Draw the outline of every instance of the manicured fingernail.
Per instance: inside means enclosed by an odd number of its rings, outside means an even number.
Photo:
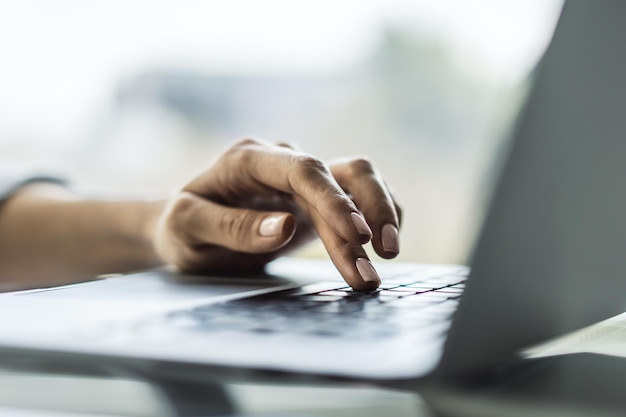
[[[352,212],[351,215],[352,221],[359,234],[366,236],[368,236],[371,240],[372,234],[372,232],[365,220],[361,215],[355,212]]]
[[[357,269],[364,280],[370,282],[376,282],[380,283],[381,281],[379,276],[370,261],[364,258],[356,258],[356,265]]]
[[[270,215],[263,220],[260,225],[259,230],[259,234],[266,237],[270,237],[278,235],[282,233],[285,217],[284,215]]]
[[[395,254],[399,253],[399,238],[398,229],[394,225],[389,223],[384,225],[382,229],[382,243],[383,249],[387,252],[395,253]]]

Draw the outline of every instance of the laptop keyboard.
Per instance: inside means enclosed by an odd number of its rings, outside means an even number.
[[[465,285],[466,275],[458,274],[416,278],[414,274],[399,275],[383,277],[383,283],[378,290],[370,292],[358,292],[341,283],[319,283],[299,288],[219,303],[208,304],[189,309],[170,312],[164,319],[167,324],[181,330],[208,332],[252,332],[269,335],[280,334],[294,334],[320,337],[361,339],[389,337],[397,333],[414,330],[424,337],[443,336],[449,327],[452,314],[456,309]]]

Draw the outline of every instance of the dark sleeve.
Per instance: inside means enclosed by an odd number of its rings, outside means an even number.
[[[60,184],[66,184],[65,180],[58,176],[37,172],[12,169],[10,170],[0,169],[0,203],[12,195],[21,188],[29,184],[40,182],[44,182]]]

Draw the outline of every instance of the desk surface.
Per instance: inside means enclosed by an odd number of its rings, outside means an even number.
[[[0,371],[0,417],[15,417],[98,416],[173,417],[176,413],[171,403],[172,399],[165,396],[160,388],[146,382],[123,378],[102,378],[66,375],[38,374],[30,372]],[[370,417],[391,416],[432,417],[427,407],[417,394],[360,386],[340,386],[273,384],[257,384],[231,383],[224,386],[241,416],[271,416]]]

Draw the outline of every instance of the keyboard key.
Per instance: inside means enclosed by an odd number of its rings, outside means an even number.
[[[466,277],[459,275],[443,275],[445,276],[440,276],[427,279],[425,282],[429,284],[438,284],[448,286],[462,283],[466,281]]]
[[[430,291],[436,289],[442,288],[445,286],[443,285],[437,285],[433,283],[428,284],[423,282],[417,282],[419,283],[408,284],[404,286],[403,287],[411,289],[416,289],[414,290],[424,292],[426,291]]]
[[[388,289],[389,293],[397,293],[401,295],[405,295],[414,294],[420,291],[416,290],[418,289],[408,287],[400,286],[392,289]]]
[[[346,291],[334,290],[330,290],[329,291],[325,291],[318,293],[318,295],[331,296],[344,297],[350,293]]]
[[[325,303],[342,300],[343,296],[321,295],[304,295],[298,297],[302,299],[302,300],[312,302],[318,302]]]

